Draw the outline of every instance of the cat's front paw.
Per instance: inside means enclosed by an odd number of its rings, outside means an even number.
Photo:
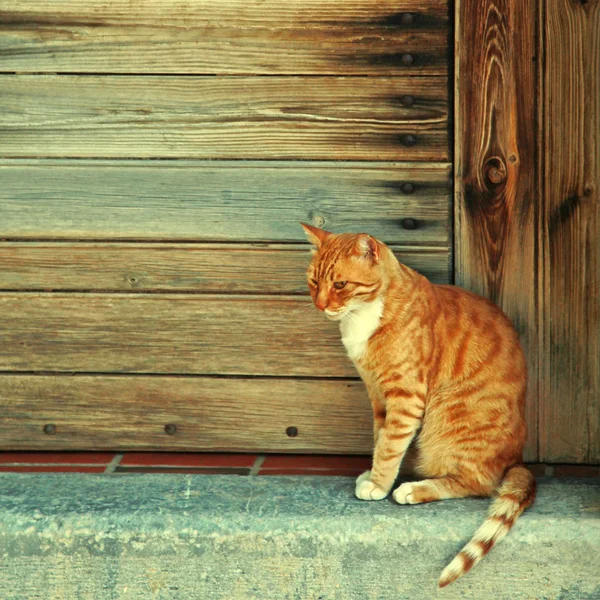
[[[355,490],[355,494],[358,499],[365,500],[380,500],[384,498],[388,495],[388,492],[368,479],[370,475],[370,470],[358,478]]]
[[[412,482],[407,482],[402,484],[393,492],[393,496],[394,500],[400,504],[415,504],[420,502],[413,493],[417,489],[415,484]]]
[[[356,488],[364,481],[370,479],[371,471],[369,470],[363,473],[357,478],[356,483]]]

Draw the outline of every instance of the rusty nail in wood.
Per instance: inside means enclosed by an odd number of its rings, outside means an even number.
[[[417,229],[418,225],[417,221],[415,219],[411,218],[405,218],[401,220],[401,225],[404,229],[408,230],[412,230]]]
[[[286,433],[288,437],[295,437],[298,435],[298,431],[297,427],[295,427],[291,426],[286,429]]]
[[[165,432],[169,435],[175,435],[177,431],[177,426],[174,424],[166,424],[164,428]]]
[[[53,424],[46,424],[43,429],[44,433],[48,435],[52,435],[56,433],[56,426]]]

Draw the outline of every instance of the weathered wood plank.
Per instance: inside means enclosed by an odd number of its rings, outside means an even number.
[[[540,265],[542,276],[542,299],[540,310],[542,335],[540,377],[540,448],[542,461],[569,463],[600,463],[600,93],[600,3],[542,1],[544,23],[542,31],[545,67],[541,82],[543,102],[540,108],[541,133],[544,145],[540,158],[541,186],[543,197],[541,214],[542,234],[542,254]]]
[[[535,150],[534,135],[536,88],[535,74],[536,4],[503,0],[459,0],[456,14],[455,147],[455,277],[458,284],[488,297],[501,306],[516,325],[528,357],[529,377],[527,408],[529,435],[525,456],[528,461],[537,461],[537,383],[538,361],[536,300],[536,264],[537,256]]]
[[[370,405],[362,382],[349,380],[233,379],[190,377],[33,376],[3,375],[0,379],[0,449],[5,450],[127,450],[134,449],[239,451],[351,453],[369,454],[372,448],[372,421]],[[167,424],[176,425],[176,433],[170,436],[164,431]],[[55,434],[49,435],[42,431],[47,424],[55,425]],[[296,427],[298,434],[293,438],[286,434],[287,427]]]
[[[71,243],[0,242],[0,290],[131,291],[180,291],[210,293],[307,294],[305,271],[311,256],[307,245],[144,244],[134,243],[123,244]],[[451,275],[450,251],[442,248],[429,249],[401,248],[394,247],[399,260],[416,269],[436,283],[449,283]]]
[[[448,97],[445,78],[407,77],[386,78],[294,77],[230,77],[48,76],[6,75],[1,77],[0,114],[0,155],[5,157],[176,158],[236,159],[397,160],[448,161]],[[408,94],[415,98],[414,104],[405,107],[401,99]],[[415,144],[406,144],[406,135],[415,137]]]
[[[137,161],[5,160],[0,162],[0,239],[112,239],[222,241],[251,241],[306,242],[305,235],[299,225],[300,220],[338,231],[367,231],[392,244],[448,247],[451,209],[449,164],[262,162]],[[405,218],[416,219],[417,229],[407,229],[401,225]],[[407,183],[414,185],[413,193],[406,193],[402,187]]]
[[[52,0],[3,0],[0,16],[0,53],[3,71],[112,73],[265,74],[396,74],[400,72],[446,74],[448,60],[447,49],[448,0],[430,0],[425,3],[414,0],[348,0],[299,0],[250,2],[246,0],[194,0],[186,2],[166,2],[162,0]],[[401,60],[406,53],[413,55],[413,63]]]
[[[309,298],[288,296],[221,296],[181,294],[131,295],[127,294],[1,293],[0,298],[0,371],[39,371],[109,373],[214,374],[262,376],[357,377],[356,372],[341,344],[338,324],[329,321],[315,309]]]

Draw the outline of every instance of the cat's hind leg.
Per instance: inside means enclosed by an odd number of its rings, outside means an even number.
[[[427,479],[415,482],[407,482],[400,485],[393,493],[394,500],[400,504],[413,504],[424,503],[453,498],[462,498],[470,496],[488,496],[479,486],[471,485],[460,481],[453,477],[448,476],[434,479]]]

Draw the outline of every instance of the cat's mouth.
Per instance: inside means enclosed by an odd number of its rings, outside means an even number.
[[[325,308],[324,313],[328,319],[334,321],[338,321],[342,319],[347,313],[347,312],[346,308],[335,311],[334,311],[326,309]]]

